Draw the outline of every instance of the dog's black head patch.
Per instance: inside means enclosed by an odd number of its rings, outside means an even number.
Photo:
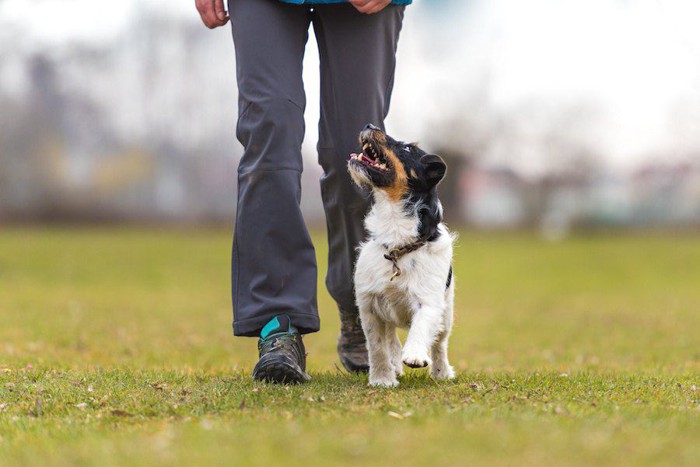
[[[414,143],[407,143],[395,140],[373,125],[368,125],[360,134],[361,153],[351,155],[349,163],[349,169],[356,183],[363,186],[369,186],[380,189],[386,192],[392,200],[397,200],[411,192],[429,192],[444,178],[446,171],[446,165],[440,156],[426,153]]]
[[[406,210],[415,210],[420,218],[420,234],[423,239],[431,240],[437,237],[437,227],[441,220],[442,213],[437,196],[436,187],[445,176],[447,168],[445,163],[439,156],[427,153],[414,144],[395,140],[378,128],[370,124],[360,134],[361,153],[351,155],[348,166],[351,175],[356,184],[383,191],[393,202],[404,202]]]

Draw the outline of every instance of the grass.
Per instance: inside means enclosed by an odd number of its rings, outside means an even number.
[[[548,243],[526,234],[462,234],[456,251],[457,319],[449,352],[459,374],[455,382],[434,383],[424,370],[410,370],[396,390],[368,389],[365,376],[348,375],[337,368],[335,350],[337,317],[325,290],[319,298],[324,330],[306,339],[312,383],[298,387],[277,387],[252,382],[249,375],[256,358],[255,340],[231,338],[228,276],[230,233],[221,231],[176,231],[125,229],[4,229],[0,233],[0,465],[185,465],[218,464],[257,465],[277,463],[385,465],[390,462],[407,464],[572,465],[697,465],[700,455],[700,241],[692,235],[601,235]],[[320,269],[324,268],[325,244],[316,236]]]

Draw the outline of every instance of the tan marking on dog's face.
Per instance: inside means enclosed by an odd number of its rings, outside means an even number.
[[[410,170],[410,177],[414,179],[418,178],[417,177],[417,175],[414,169],[412,167]]]
[[[394,169],[395,175],[392,185],[380,188],[384,190],[392,201],[399,201],[403,195],[405,195],[408,189],[408,178],[403,165],[397,156],[392,151],[387,148],[382,148],[384,152],[384,155],[391,164]]]

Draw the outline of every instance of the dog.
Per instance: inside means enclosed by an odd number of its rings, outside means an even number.
[[[371,191],[373,204],[364,221],[369,237],[360,246],[354,274],[355,294],[369,355],[369,386],[396,387],[404,365],[413,368],[430,366],[433,379],[452,379],[455,375],[447,357],[448,341],[453,321],[454,281],[452,267],[452,251],[455,238],[442,221],[442,207],[435,188],[445,176],[447,168],[442,158],[425,152],[416,145],[395,140],[374,125],[367,125],[360,135],[361,154],[352,153],[347,166],[354,184]],[[409,329],[403,350],[396,332],[397,327]]]

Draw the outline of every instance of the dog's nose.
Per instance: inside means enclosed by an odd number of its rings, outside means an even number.
[[[370,123],[369,124],[368,123],[364,129],[365,130],[380,130],[380,128],[379,128],[374,125]]]

